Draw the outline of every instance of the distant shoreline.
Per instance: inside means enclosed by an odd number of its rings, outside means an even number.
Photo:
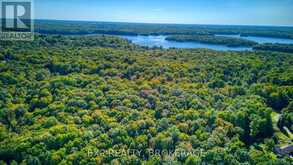
[[[293,28],[293,25],[263,25],[245,24],[207,24],[185,23],[187,24],[181,23],[160,23],[142,22],[136,22],[112,21],[104,21],[86,20],[74,20],[56,19],[33,19],[36,21],[54,21],[71,22],[80,22],[97,23],[117,23],[134,24],[148,24],[153,25],[181,25],[201,26],[231,26],[231,27],[235,26],[240,27],[238,26],[247,27],[270,27],[283,28],[281,27],[288,28]]]

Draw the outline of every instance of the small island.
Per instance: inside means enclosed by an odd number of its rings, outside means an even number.
[[[173,35],[168,37],[167,36],[166,40],[180,42],[197,42],[210,44],[225,45],[229,47],[251,47],[258,44],[257,42],[252,41],[244,39],[238,38],[227,37],[223,36],[207,35]]]

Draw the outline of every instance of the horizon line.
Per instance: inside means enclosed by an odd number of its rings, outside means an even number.
[[[150,24],[167,25],[189,25],[206,26],[246,26],[263,27],[286,27],[293,28],[293,25],[284,25],[266,24],[261,25],[255,24],[210,24],[192,23],[161,23],[143,22],[137,22],[119,21],[107,21],[89,20],[81,20],[75,19],[77,20],[61,19],[51,19],[41,18],[33,19],[33,20],[46,21],[57,21],[80,22],[90,22],[95,23],[93,22],[99,23],[97,22],[104,23],[120,23],[137,24]]]

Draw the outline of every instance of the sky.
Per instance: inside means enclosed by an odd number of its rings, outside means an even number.
[[[215,24],[238,25],[293,25],[293,0],[34,0],[35,16],[36,19],[47,19],[70,20],[99,21],[122,22],[164,23],[193,24]]]

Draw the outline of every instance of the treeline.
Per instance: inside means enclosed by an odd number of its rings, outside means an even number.
[[[27,49],[41,47],[49,47],[47,48],[54,47],[99,47],[120,48],[125,48],[130,49],[137,48],[139,47],[131,43],[127,40],[115,36],[101,35],[92,35],[86,36],[82,35],[78,36],[56,35],[47,35],[35,34],[34,36],[34,40],[30,42],[22,41],[17,41],[17,47],[15,47],[15,41],[1,41],[1,45],[0,49],[8,48],[13,49],[13,48],[18,49],[22,48],[26,50]]]
[[[236,34],[247,35],[272,37],[285,38],[289,38],[293,39],[293,27],[277,27],[255,26],[235,26],[213,25],[189,25],[167,24],[154,24],[132,23],[124,23],[102,22],[71,21],[64,21],[42,20],[35,20],[35,31],[40,33],[47,34],[64,34],[68,35],[95,34],[104,34],[127,35],[169,35],[182,34],[186,35],[199,34]]]
[[[274,51],[285,52],[289,53],[293,53],[293,44],[275,44],[265,43],[267,44],[262,44],[254,46],[253,49],[256,50]]]
[[[194,42],[192,41],[196,42],[212,44],[216,44],[225,45],[229,47],[250,47],[256,45],[257,45],[257,43],[253,41],[247,40],[245,39],[228,37],[211,35],[173,35],[167,37],[166,40],[181,42],[187,42],[185,41]]]
[[[199,49],[142,49],[117,38],[106,36],[61,36],[41,35],[33,42],[0,42],[0,164],[49,164],[82,164],[86,165],[105,164],[162,164],[166,163],[181,164],[275,164],[290,165],[293,159],[286,155],[276,155],[275,146],[282,145],[273,125],[271,115],[273,111],[282,114],[279,124],[280,129],[285,126],[292,130],[293,79],[292,54],[268,52],[221,52]]]

